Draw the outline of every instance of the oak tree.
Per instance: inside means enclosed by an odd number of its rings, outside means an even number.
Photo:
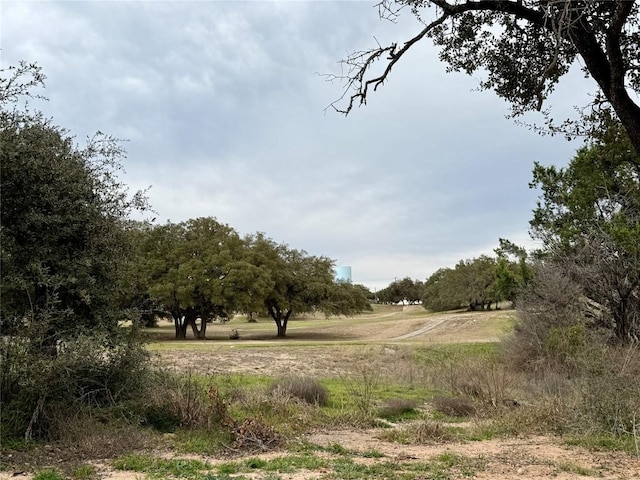
[[[176,338],[184,339],[190,326],[196,338],[202,339],[206,338],[207,323],[218,316],[224,318],[247,305],[247,298],[263,285],[264,272],[246,260],[247,248],[245,242],[232,227],[222,224],[210,217],[202,217],[175,224],[170,222],[164,225],[153,227],[142,244],[139,253],[140,268],[146,272],[148,293],[173,318]]]
[[[448,64],[448,70],[481,75],[480,88],[493,90],[512,105],[512,113],[516,116],[530,110],[541,110],[546,99],[574,63],[579,62],[586,75],[593,79],[602,98],[611,107],[626,129],[636,152],[640,154],[640,107],[634,94],[640,93],[640,19],[638,2],[622,0],[601,1],[597,0],[381,0],[378,6],[383,17],[393,20],[404,10],[409,10],[421,24],[420,30],[412,37],[403,42],[377,46],[368,50],[355,52],[342,61],[346,73],[330,78],[343,80],[346,86],[343,96],[331,105],[338,111],[348,114],[354,106],[366,103],[368,96],[387,80],[393,68],[413,46],[429,37],[440,50],[440,58]]]

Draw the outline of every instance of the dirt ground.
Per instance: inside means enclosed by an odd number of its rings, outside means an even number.
[[[238,372],[271,376],[303,374],[321,378],[337,376],[348,372],[354,361],[361,360],[373,349],[375,354],[381,350],[389,358],[400,356],[412,345],[428,346],[446,343],[467,342],[497,342],[504,336],[515,315],[514,310],[450,313],[433,315],[424,311],[421,306],[409,306],[378,314],[367,315],[362,319],[330,319],[320,322],[314,321],[310,327],[305,326],[305,320],[291,322],[286,339],[275,339],[275,324],[267,321],[265,327],[259,329],[250,324],[241,325],[235,324],[209,326],[208,335],[213,341],[200,342],[197,349],[164,349],[158,352],[159,361],[165,365],[179,370],[196,369],[201,372],[219,373]],[[229,332],[237,329],[241,336],[241,340],[229,340]]]
[[[468,341],[496,341],[503,335],[514,314],[508,311],[438,315],[422,314],[419,309],[407,308],[370,316],[364,320],[315,322],[313,327],[306,328],[303,323],[293,323],[287,339],[274,339],[272,334],[256,327],[243,329],[242,325],[220,325],[210,330],[219,341],[200,342],[196,348],[184,348],[181,344],[165,345],[155,353],[159,362],[180,370],[195,368],[200,372],[220,373],[239,372],[272,376],[302,374],[321,378],[342,375],[359,362],[366,362],[370,358],[383,358],[386,368],[397,368],[397,375],[402,375],[409,346]],[[365,430],[333,430],[313,432],[305,436],[303,440],[322,446],[338,444],[349,450],[360,452],[375,450],[384,456],[378,459],[354,457],[357,462],[426,462],[445,452],[456,454],[472,460],[479,465],[473,477],[480,480],[526,479],[543,480],[567,480],[593,478],[623,480],[640,479],[640,457],[618,452],[597,452],[566,445],[561,438],[543,437],[512,438],[474,442],[411,446],[388,442],[379,438],[383,429]],[[106,480],[143,479],[139,473],[114,471],[106,462],[96,464],[100,478]],[[302,470],[292,474],[277,474],[282,480],[302,480],[319,478],[331,472]],[[0,480],[31,479],[31,475],[18,472],[0,472]],[[215,465],[229,458],[182,456],[179,458],[197,458]],[[222,340],[233,327],[241,332],[241,340]],[[259,456],[266,459],[289,454],[284,451],[267,453]],[[244,477],[262,479],[266,473],[258,472]],[[174,457],[169,451],[157,453],[166,457]],[[452,472],[448,478],[466,478]]]

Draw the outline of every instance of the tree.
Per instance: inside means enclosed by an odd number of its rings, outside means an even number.
[[[308,313],[321,312],[328,316],[337,315],[351,315],[371,308],[361,288],[348,284],[334,282],[334,262],[326,257],[309,256],[305,251],[293,249],[283,244],[277,244],[263,235],[259,234],[251,238],[252,260],[255,266],[270,275],[270,287],[264,297],[264,308],[277,326],[277,337],[285,337],[288,323],[293,315]]]
[[[118,284],[124,263],[131,253],[126,241],[125,221],[131,210],[146,207],[144,195],[140,192],[129,198],[125,186],[116,179],[124,151],[115,138],[99,133],[88,139],[86,146],[80,149],[64,128],[54,125],[39,114],[17,109],[21,91],[30,96],[28,89],[43,80],[38,67],[22,64],[17,68],[2,72],[11,74],[0,82],[1,113],[0,118],[0,159],[2,166],[1,187],[1,262],[2,278],[0,284],[2,300],[0,319],[3,332],[18,332],[28,325],[39,325],[44,348],[54,352],[52,348],[60,339],[75,335],[84,330],[114,330],[122,316],[117,307]],[[22,83],[23,77],[30,72],[35,80]]]
[[[528,260],[528,253],[525,248],[516,245],[510,241],[502,238],[499,240],[500,246],[494,251],[497,255],[496,276],[495,288],[497,296],[497,300],[507,300],[513,303],[520,291],[528,285],[533,276],[533,269]]]
[[[230,313],[245,308],[251,303],[248,299],[264,286],[268,280],[263,270],[247,261],[247,245],[230,226],[221,224],[211,217],[193,219],[177,224],[170,223],[152,228],[143,242],[139,254],[141,268],[146,272],[149,296],[161,305],[163,310],[170,313],[174,322],[176,338],[184,339],[189,325],[197,339],[206,339],[207,322],[217,317],[227,317]]]
[[[65,129],[20,104],[23,98],[39,98],[32,89],[43,86],[44,76],[37,65],[22,63],[0,72],[0,192],[2,196],[0,204],[0,331],[4,336],[0,342],[0,425],[3,438],[52,438],[67,424],[60,420],[90,409],[132,402],[143,395],[147,354],[134,328],[120,327],[118,322],[128,317],[119,307],[122,272],[132,253],[127,237],[127,217],[132,210],[146,205],[143,193],[129,196],[126,187],[118,181],[117,175],[124,152],[116,139],[102,134],[94,135],[82,149]]]
[[[623,218],[632,223],[640,218],[640,155],[634,152],[629,138],[621,124],[610,118],[603,130],[584,147],[579,150],[567,168],[559,169],[553,166],[546,167],[538,163],[534,166],[531,188],[541,188],[541,193],[530,224],[532,236],[542,241],[545,247],[560,243],[568,246],[582,235],[585,230],[610,226],[615,219],[619,220]]]
[[[395,280],[384,289],[377,293],[382,303],[403,303],[414,304],[420,302],[424,288],[424,284],[420,281],[406,277],[400,280]]]
[[[352,316],[367,311],[371,311],[372,309],[368,296],[370,293],[366,287],[356,284],[352,284],[348,282],[335,282],[329,290],[328,301],[328,305],[323,309],[330,315],[339,315]]]
[[[337,111],[348,114],[354,106],[366,103],[369,94],[385,82],[395,64],[415,45],[429,37],[440,50],[440,58],[449,65],[449,70],[474,74],[480,71],[484,76],[479,88],[491,89],[511,104],[514,116],[533,110],[541,110],[545,99],[580,56],[584,72],[594,80],[603,98],[611,107],[626,129],[636,152],[640,154],[640,108],[630,93],[640,91],[639,3],[630,1],[564,0],[381,0],[379,4],[381,16],[394,20],[405,7],[422,23],[422,30],[402,44],[381,45],[369,50],[355,52],[343,60],[347,73],[339,78],[347,83],[343,96],[332,105]],[[374,69],[378,60],[383,62],[382,73]],[[337,107],[338,102],[346,98],[346,107]]]
[[[446,268],[436,271],[425,283],[422,299],[424,308],[429,310],[440,311],[460,308],[465,306],[470,310],[479,310],[490,309],[491,304],[495,302],[497,307],[496,276],[496,259],[484,255],[471,260],[461,260],[453,269]]]
[[[460,296],[456,285],[455,271],[450,268],[442,268],[433,273],[426,281],[422,297],[423,308],[434,311],[445,311],[460,308],[464,301]]]
[[[580,150],[566,168],[544,167],[536,163],[532,187],[541,187],[541,194],[531,222],[533,236],[543,241],[545,261],[552,265],[582,288],[585,296],[600,307],[601,312],[592,324],[597,327],[607,329],[621,342],[633,341],[640,333],[640,158],[631,147],[630,139],[619,122],[611,121],[606,128],[588,145]]]

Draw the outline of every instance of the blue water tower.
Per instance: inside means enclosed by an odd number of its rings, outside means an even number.
[[[336,266],[334,270],[334,280],[337,282],[341,282],[352,283],[352,277],[351,266]]]

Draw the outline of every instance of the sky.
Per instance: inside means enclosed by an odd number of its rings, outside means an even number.
[[[346,117],[326,108],[343,93],[343,86],[322,74],[341,74],[340,60],[350,53],[395,41],[400,43],[421,31],[421,24],[406,10],[396,23],[380,19],[374,1],[1,1],[0,6],[0,64],[3,69],[22,60],[39,63],[46,77],[45,102],[31,104],[75,135],[79,144],[98,130],[126,140],[123,180],[132,191],[151,187],[148,194],[158,224],[211,215],[243,234],[263,232],[272,239],[352,267],[352,280],[377,290],[404,276],[424,280],[439,268],[454,266],[458,261],[492,253],[501,237],[529,246],[528,224],[538,193],[528,187],[534,162],[564,166],[581,144],[558,137],[541,136],[507,118],[509,107],[491,91],[477,91],[480,77],[448,72],[428,38],[415,46],[394,68],[386,84],[370,96],[368,103]],[[594,85],[576,68],[563,80],[548,103],[557,119],[573,115],[573,107],[587,104]]]

